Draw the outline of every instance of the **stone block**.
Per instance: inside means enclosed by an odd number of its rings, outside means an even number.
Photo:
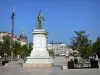
[[[63,70],[69,69],[68,68],[68,66],[64,65],[63,66]]]
[[[50,68],[54,65],[52,64],[48,64],[42,63],[44,64],[40,63],[42,64],[38,63],[40,64],[25,64],[27,63],[23,64],[23,68]]]

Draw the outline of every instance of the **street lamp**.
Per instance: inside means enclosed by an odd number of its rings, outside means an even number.
[[[14,30],[14,19],[15,13],[14,12],[14,8],[13,6],[12,13],[12,17],[11,15],[12,23],[12,35],[11,48],[11,62],[13,59],[13,42]]]

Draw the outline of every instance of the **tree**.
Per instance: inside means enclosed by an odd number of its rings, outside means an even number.
[[[11,43],[11,37],[9,35],[5,35],[4,37],[3,35],[3,40],[4,40],[2,44],[2,51],[3,55],[4,53],[8,55],[8,56],[11,55],[11,51],[10,47]]]
[[[21,46],[20,42],[16,41],[13,41],[13,53],[15,58],[18,54],[19,55],[23,57],[27,56],[31,53],[32,49],[32,47],[29,43],[29,46],[26,44],[22,46]],[[0,42],[0,54],[2,57],[5,53],[6,54],[9,56],[11,56],[11,49],[12,51],[11,46],[12,42],[10,41],[12,40],[10,36],[8,35],[4,36],[3,37],[3,42]]]
[[[4,53],[2,49],[3,45],[2,41],[1,43],[0,41],[0,56],[3,56]]]
[[[55,54],[54,50],[48,49],[48,52],[50,56],[53,56]]]
[[[98,37],[96,41],[96,42],[93,43],[93,52],[100,52],[100,38]]]
[[[21,52],[20,50],[21,54],[22,59],[23,58],[27,56],[28,54],[28,46],[26,44],[21,47]]]
[[[93,44],[90,45],[90,47],[89,45],[86,51],[88,57],[89,56],[93,53]]]
[[[14,41],[13,51],[15,58],[17,55],[21,55],[21,45],[18,41]]]
[[[75,50],[77,50],[82,58],[89,56],[88,55],[89,50],[88,49],[90,46],[92,42],[92,41],[88,39],[89,34],[88,36],[87,34],[86,36],[85,31],[81,30],[82,31],[75,31],[76,37],[75,35],[72,39],[72,43],[71,41],[72,45],[72,49]]]
[[[31,44],[29,44],[28,51],[27,52],[27,56],[29,56],[32,50],[33,49]]]

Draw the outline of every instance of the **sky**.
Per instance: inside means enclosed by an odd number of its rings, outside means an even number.
[[[100,37],[100,0],[0,0],[0,31],[6,31],[11,32],[12,22],[11,18],[12,10],[13,5],[14,7],[14,11],[16,15],[15,18],[14,29],[14,33],[18,36],[20,35],[23,29],[28,37],[29,42],[32,42],[33,38],[32,30],[36,29],[36,18],[38,15],[39,10],[41,9],[45,20],[43,26],[43,28],[49,32],[48,36],[48,40],[49,42],[53,41],[58,42],[63,42],[67,44],[70,44],[71,40],[72,37],[75,36],[74,30],[75,31],[85,30],[87,35],[88,33],[89,35],[89,39],[92,39],[90,40],[95,41],[98,36]]]

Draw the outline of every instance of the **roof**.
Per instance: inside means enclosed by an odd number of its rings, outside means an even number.
[[[20,38],[22,38],[26,37],[27,39],[27,36],[24,31],[23,29],[20,35]]]
[[[50,44],[63,44],[63,42],[50,42]]]

